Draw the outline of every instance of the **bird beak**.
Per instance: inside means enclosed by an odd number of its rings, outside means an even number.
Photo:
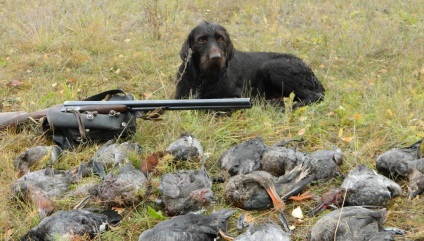
[[[205,198],[208,202],[212,204],[216,202],[216,200],[214,196],[212,195],[206,195]]]
[[[326,206],[324,202],[321,202],[318,206],[311,210],[308,214],[310,216],[314,216],[318,213],[327,208],[326,207]]]
[[[279,219],[283,226],[286,231],[286,233],[290,235],[291,233],[291,229],[290,231],[289,225],[287,219],[284,214],[283,211],[280,211],[279,215]]]
[[[243,230],[245,226],[245,222],[246,216],[244,212],[237,220],[237,229],[239,230]]]

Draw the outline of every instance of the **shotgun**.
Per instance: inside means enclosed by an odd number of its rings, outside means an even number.
[[[99,101],[65,101],[64,104],[53,106],[60,109],[61,112],[77,111],[81,113],[91,112],[95,112],[99,114],[124,113],[129,111],[132,112],[145,112],[154,111],[158,109],[169,110],[219,110],[224,111],[240,109],[247,109],[252,107],[250,98],[225,98],[223,99],[193,99],[171,100],[121,100]],[[0,113],[0,129],[25,123],[32,119],[39,119],[45,117],[48,109],[44,109],[38,111],[29,113],[23,112],[12,112]]]

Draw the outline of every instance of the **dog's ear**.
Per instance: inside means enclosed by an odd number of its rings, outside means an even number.
[[[194,38],[192,33],[190,33],[187,38],[183,44],[181,49],[180,52],[180,58],[184,61],[185,61],[187,57],[192,46],[193,41],[193,37]]]
[[[232,59],[234,55],[235,51],[234,47],[228,33],[226,31],[227,43],[227,50],[228,54],[226,62],[227,62],[227,67],[228,65],[228,61]]]

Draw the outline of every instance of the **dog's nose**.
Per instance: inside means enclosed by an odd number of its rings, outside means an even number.
[[[210,60],[220,60],[221,58],[221,54],[218,52],[214,53],[213,52],[210,56]]]

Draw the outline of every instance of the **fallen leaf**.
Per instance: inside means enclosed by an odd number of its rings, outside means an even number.
[[[393,117],[394,114],[393,113],[391,109],[386,109],[386,113],[391,117]]]
[[[349,143],[354,139],[354,136],[350,136],[352,137],[343,137],[340,139],[346,142]]]
[[[340,128],[338,132],[338,137],[341,138],[342,138],[343,134],[343,128]]]
[[[305,128],[303,128],[298,131],[298,135],[303,136],[305,133],[306,132]]]
[[[359,120],[363,119],[363,115],[358,113],[356,113],[353,115],[353,119],[355,120]]]
[[[112,210],[116,211],[118,214],[122,214],[125,210],[125,208],[116,207],[112,207]]]

